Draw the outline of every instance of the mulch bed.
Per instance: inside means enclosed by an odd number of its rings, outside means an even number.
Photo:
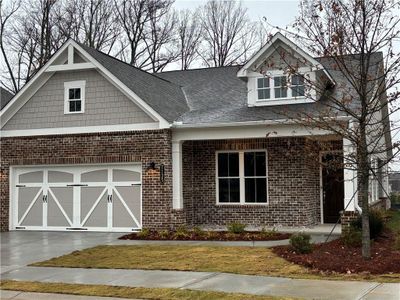
[[[265,241],[282,240],[289,239],[291,235],[287,233],[281,233],[275,232],[266,234],[261,232],[247,232],[234,234],[226,231],[205,231],[201,233],[190,231],[182,236],[182,234],[178,235],[173,231],[165,232],[161,233],[161,235],[159,231],[150,231],[149,235],[143,236],[139,233],[133,233],[125,235],[119,238],[125,240],[182,240],[205,241]]]
[[[339,239],[326,243],[314,245],[313,252],[308,254],[298,254],[289,246],[278,246],[273,248],[273,252],[291,262],[313,269],[317,271],[343,273],[349,274],[354,273],[386,274],[389,273],[400,273],[400,250],[393,250],[394,240],[394,235],[390,232],[386,232],[373,242],[371,248],[372,258],[369,260],[363,260],[361,253],[361,247],[349,247],[343,244],[341,240]]]

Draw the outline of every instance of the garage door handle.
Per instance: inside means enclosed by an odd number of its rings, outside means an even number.
[[[68,187],[81,187],[88,186],[88,184],[67,184]]]
[[[112,195],[108,195],[108,200],[106,200],[110,203],[112,203]]]

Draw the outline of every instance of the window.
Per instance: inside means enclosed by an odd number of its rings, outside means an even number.
[[[304,77],[300,75],[294,75],[290,77],[290,85],[288,85],[288,80],[287,76],[275,76],[269,77],[257,78],[257,90],[258,100],[269,100],[267,99],[275,100],[292,98],[301,97],[305,97],[305,90]]]
[[[217,202],[220,204],[267,204],[267,166],[266,151],[242,151],[240,152],[221,152],[217,153]]]
[[[64,113],[67,114],[79,113],[83,113],[84,111],[85,97],[85,81],[76,81],[72,82],[64,82],[65,96]]]
[[[269,78],[258,78],[258,99],[270,99],[270,87]]]

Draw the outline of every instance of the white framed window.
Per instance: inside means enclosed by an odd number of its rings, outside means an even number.
[[[268,186],[267,171],[267,152],[264,150],[248,150],[244,151],[216,151],[216,176],[217,204],[259,204],[264,205],[268,203],[268,195],[267,190]]]
[[[293,75],[288,78],[286,75],[281,75],[277,76],[272,76],[257,78],[257,101],[274,100],[288,99],[297,98],[305,98],[305,86],[304,77],[300,75]]]
[[[85,89],[86,81],[73,81],[64,83],[64,114],[69,114],[84,113],[85,107]]]

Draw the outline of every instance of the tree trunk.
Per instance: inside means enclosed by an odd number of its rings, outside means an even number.
[[[369,224],[369,204],[368,200],[369,188],[369,165],[367,149],[367,142],[365,130],[365,126],[360,124],[360,141],[358,149],[358,159],[359,169],[358,167],[359,194],[358,199],[361,204],[362,212],[361,216],[362,218],[362,255],[364,259],[370,259],[371,255],[370,227]]]

